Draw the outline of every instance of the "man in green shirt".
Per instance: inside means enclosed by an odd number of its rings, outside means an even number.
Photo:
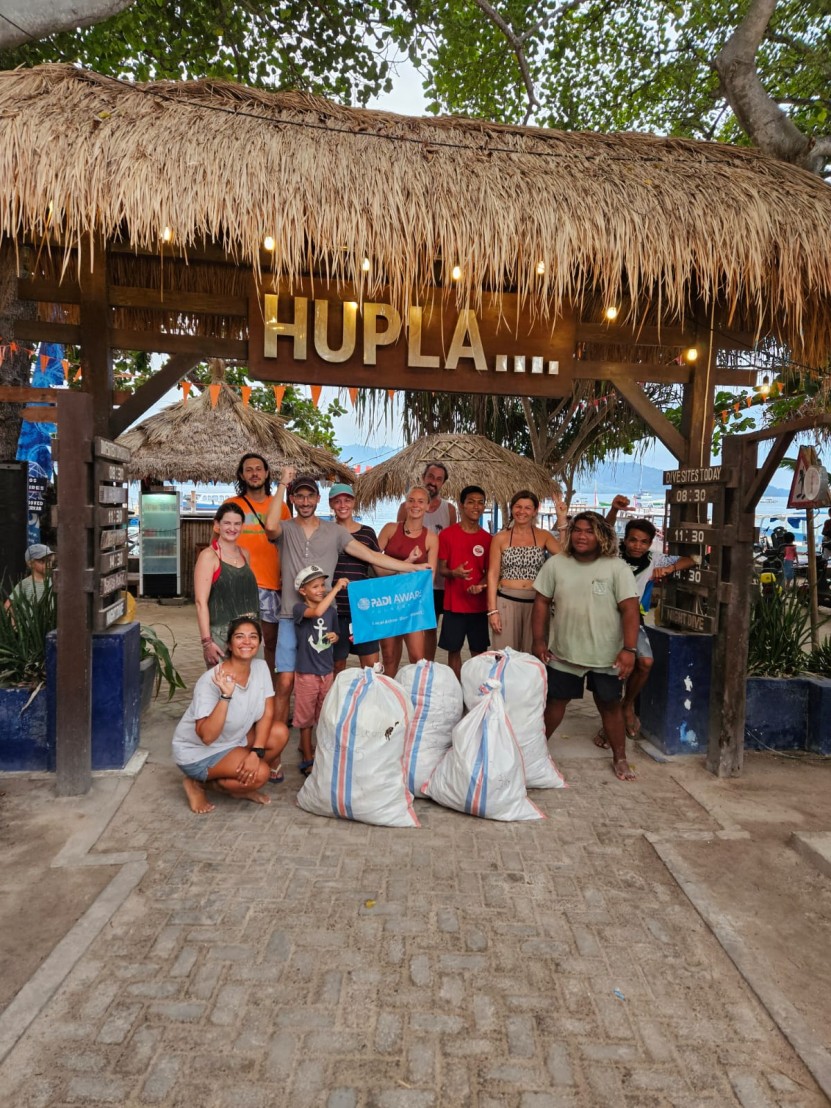
[[[595,512],[580,512],[571,522],[564,550],[545,562],[534,583],[536,594],[532,616],[533,652],[547,666],[548,688],[545,721],[548,736],[561,724],[569,700],[583,697],[584,678],[597,706],[612,750],[614,774],[622,781],[635,777],[626,760],[624,719],[621,701],[623,685],[634,667],[639,627],[639,593],[630,568],[618,558],[618,541],[612,527]],[[547,644],[545,632],[552,600],[556,606]]]
[[[31,601],[36,599],[43,595],[46,581],[51,573],[54,552],[44,544],[37,543],[29,546],[25,553],[25,561],[30,570],[30,574],[15,585],[6,603],[8,608],[17,596],[24,596]]]

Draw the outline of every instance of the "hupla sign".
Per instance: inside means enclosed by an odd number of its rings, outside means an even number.
[[[514,294],[484,295],[480,308],[458,307],[453,294],[438,289],[422,303],[411,305],[403,316],[389,298],[358,301],[351,287],[341,286],[335,299],[325,282],[305,282],[263,290],[252,296],[249,318],[249,370],[260,380],[366,387],[534,396],[562,396],[570,391],[577,325],[572,311],[553,321],[530,316]]]

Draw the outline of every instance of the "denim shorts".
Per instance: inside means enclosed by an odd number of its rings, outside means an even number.
[[[202,782],[207,781],[210,768],[217,764],[232,751],[227,750],[209,755],[197,762],[186,765],[178,765],[178,767],[184,775],[192,779]]]
[[[294,673],[296,666],[297,644],[297,627],[292,618],[281,618],[278,622],[278,637],[275,658],[275,673]]]
[[[281,604],[281,596],[278,590],[258,588],[260,620],[264,622],[274,623],[278,622]]]

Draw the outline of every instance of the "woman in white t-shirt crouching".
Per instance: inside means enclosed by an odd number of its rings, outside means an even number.
[[[270,804],[270,797],[258,791],[265,783],[283,781],[280,756],[288,740],[288,729],[283,723],[273,720],[273,687],[267,664],[256,657],[261,641],[261,631],[258,623],[248,616],[232,620],[228,629],[228,655],[217,666],[200,677],[195,686],[192,701],[173,735],[173,757],[184,775],[184,787],[191,810],[198,814],[208,813],[215,807],[207,799],[206,786],[212,786],[229,795],[264,804]]]

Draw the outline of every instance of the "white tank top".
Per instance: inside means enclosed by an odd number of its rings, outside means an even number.
[[[437,535],[444,529],[450,526],[451,519],[449,502],[445,500],[441,500],[438,508],[434,511],[426,513],[423,519],[425,528]],[[445,581],[444,577],[437,574],[434,580],[434,591],[443,591],[445,586]]]

